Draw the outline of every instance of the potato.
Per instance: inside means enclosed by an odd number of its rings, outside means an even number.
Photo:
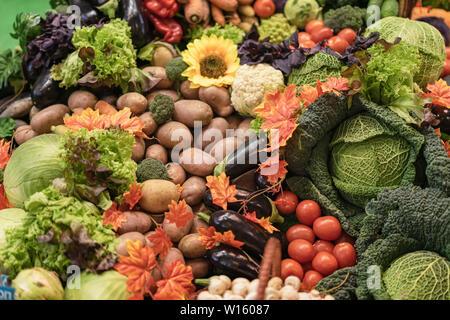
[[[33,138],[39,135],[37,132],[33,131],[32,127],[28,125],[27,125],[19,127],[16,131],[15,130],[14,137],[15,141],[20,145]]]
[[[118,112],[117,111],[115,107],[107,102],[103,100],[101,100],[97,102],[94,108],[94,109],[99,111],[99,114],[109,115],[113,115]]]
[[[220,141],[214,145],[210,148],[208,148],[204,151],[209,152],[209,153],[218,163],[222,161],[225,157],[237,149],[237,148],[243,141],[244,140],[237,137],[229,137]]]
[[[205,246],[202,243],[200,239],[200,234],[198,233],[192,233],[194,234],[189,234],[183,237],[180,241],[178,245],[178,250],[179,248],[182,252],[185,258],[197,258],[201,257],[205,255],[207,251]]]
[[[119,255],[124,256],[129,256],[128,252],[127,251],[127,240],[131,240],[133,242],[140,240],[144,245],[146,242],[145,236],[141,233],[137,232],[129,232],[122,234],[119,238],[119,242],[116,247],[116,251]]]
[[[69,128],[63,125],[60,125],[53,127],[52,131],[56,134],[58,135],[62,135],[67,133],[69,130]]]
[[[194,278],[196,279],[209,277],[208,276],[209,274],[211,269],[211,265],[206,258],[197,258],[195,259],[186,259],[185,265],[187,266],[191,266]]]
[[[152,66],[159,66],[165,68],[167,62],[173,60],[174,56],[172,52],[167,47],[163,46],[159,46],[154,50],[151,62]]]
[[[183,190],[181,194],[181,199],[184,199],[188,205],[193,206],[198,204],[202,201],[204,193],[206,192],[206,180],[203,178],[197,176],[193,176],[188,179],[182,184]]]
[[[251,118],[245,118],[239,125],[236,131],[236,136],[240,137],[241,138],[247,139],[247,138],[256,134],[253,130],[250,130],[250,124],[253,119]]]
[[[108,95],[102,95],[100,99],[113,106],[116,106],[118,98],[116,95],[110,94],[106,94]]]
[[[154,120],[151,112],[146,112],[142,114],[139,117],[141,121],[144,125],[144,127],[142,130],[145,134],[149,136],[153,134],[156,130],[158,127],[158,125],[155,120]]]
[[[159,258],[159,263],[164,273],[166,273],[166,265],[172,265],[172,261],[173,262],[177,260],[181,260],[182,263],[185,264],[185,260],[183,255],[181,251],[179,249],[175,248],[170,248],[167,255],[164,258],[160,259]]]
[[[28,124],[27,122],[19,119],[15,119],[14,122],[15,120],[15,128],[13,129],[17,129],[23,126],[27,126]]]
[[[121,110],[125,108],[129,108],[132,113],[136,115],[140,115],[148,110],[148,102],[146,98],[142,95],[138,93],[134,92],[130,92],[120,96],[117,102],[117,107],[120,111]]]
[[[132,153],[132,158],[135,162],[139,162],[144,158],[145,152],[145,142],[143,138],[141,137],[136,137],[135,135],[135,145],[133,146]]]
[[[216,160],[212,156],[205,152],[200,149],[194,148],[188,148],[181,153],[180,158],[180,163],[185,170],[189,173],[193,175],[198,176],[205,177],[212,174],[214,169],[216,165]]]
[[[19,95],[19,98],[16,100],[12,102],[7,105],[5,110],[0,114],[0,118],[9,118],[18,119],[27,116],[30,112],[33,106],[33,102],[31,97],[30,96],[26,96],[22,98],[21,99]]]
[[[180,90],[183,97],[190,100],[198,100],[199,98],[199,88],[192,88],[190,87],[191,83],[189,80],[186,80],[182,82],[180,86]]]
[[[146,151],[145,154],[145,159],[150,158],[154,159],[159,160],[165,165],[168,161],[168,154],[166,149],[161,145],[157,144],[152,144],[154,145],[149,146]]]
[[[199,100],[203,101],[212,107],[214,112],[218,115],[223,117],[231,115],[235,111],[231,104],[230,92],[226,88],[213,86],[208,87],[201,87],[199,90]]]
[[[141,188],[142,192],[142,197],[139,203],[142,208],[150,213],[162,213],[168,211],[168,206],[172,200],[177,202],[179,199],[178,189],[176,185],[170,181],[164,180],[154,179],[156,180],[148,180],[143,183]]]
[[[146,67],[142,70],[152,73],[154,77],[161,79],[157,85],[156,84],[155,88],[160,89],[167,89],[173,86],[173,81],[167,79],[167,77],[166,72],[164,67],[156,66],[152,66],[150,67]]]
[[[201,134],[196,138],[195,146],[204,150],[208,146],[218,142],[226,137],[226,132],[228,128],[229,130],[229,125],[225,118],[218,117],[211,120],[210,124],[204,129],[203,129]]]
[[[159,140],[160,144],[169,149],[175,148],[179,148],[181,149],[191,145],[193,140],[192,134],[188,127],[180,122],[174,121],[169,121],[158,128],[156,134],[156,138]]]
[[[89,108],[94,109],[95,105],[96,104],[98,99],[95,95],[88,91],[84,90],[77,90],[72,93],[69,97],[68,102],[68,107],[72,110],[79,108],[85,109]]]
[[[198,228],[203,228],[207,229],[209,228],[209,224],[204,220],[198,216],[195,216],[193,220],[193,223],[190,232],[191,234],[196,233],[198,233]]]
[[[40,109],[35,106],[34,106],[30,109],[29,115],[30,121],[38,112],[42,111]]]
[[[174,102],[178,100],[179,98],[179,96],[177,92],[173,90],[156,90],[147,95],[147,100],[149,104],[152,103],[156,95],[160,94],[168,96],[172,98]]]
[[[175,108],[173,116],[173,120],[183,123],[189,127],[193,128],[195,123],[200,121],[202,126],[207,126],[211,121],[213,117],[213,111],[209,105],[199,100],[180,100],[175,103]]]
[[[239,125],[242,121],[243,120],[241,116],[237,114],[233,114],[225,118],[229,124],[230,129],[232,129],[236,130],[239,126]]]
[[[122,223],[121,227],[116,231],[120,234],[123,234],[131,232],[135,232],[144,233],[151,229],[153,223],[149,215],[143,212],[137,211],[129,212],[131,211],[126,211],[122,213],[127,217],[127,221]]]
[[[166,169],[167,167],[168,174],[174,184],[181,185],[185,182],[186,178],[186,173],[180,164],[172,162],[167,164],[166,165]]]
[[[44,109],[37,113],[31,120],[30,124],[33,130],[39,134],[51,133],[51,127],[59,125],[64,123],[63,119],[66,113],[70,113],[70,109],[66,106],[62,104],[55,104]]]
[[[162,223],[162,227],[166,232],[167,236],[171,239],[172,242],[176,243],[180,241],[184,236],[188,234],[192,227],[193,221],[193,219],[191,219],[187,222],[185,226],[181,227],[179,227],[174,223],[169,222],[166,218]],[[188,205],[188,211],[192,212],[192,210]]]

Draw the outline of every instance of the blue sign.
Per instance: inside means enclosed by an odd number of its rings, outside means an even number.
[[[7,275],[1,275],[0,282],[0,300],[14,300],[15,293],[15,289],[11,287],[8,287]]]

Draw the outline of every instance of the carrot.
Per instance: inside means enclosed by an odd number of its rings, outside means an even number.
[[[213,4],[211,4],[211,15],[214,21],[220,25],[223,26],[225,26],[226,22],[225,17],[221,9],[219,8]]]
[[[201,0],[202,5],[203,9],[203,27],[207,26],[209,24],[210,20],[210,15],[211,17],[210,10],[210,6],[208,1],[206,0]]]
[[[232,23],[233,25],[238,26],[241,22],[241,20],[237,12],[238,11],[233,11],[235,12],[231,12],[227,17],[228,22]]]
[[[225,11],[229,11],[232,12],[237,10],[238,4],[237,0],[209,0],[211,3],[212,4]]]
[[[197,24],[202,23],[204,15],[204,7],[202,4],[202,0],[189,0],[186,4],[184,8],[184,10],[185,16],[187,21],[193,24]]]
[[[265,290],[267,286],[270,276],[275,277],[279,277],[281,274],[281,246],[280,241],[276,238],[272,237],[266,243],[258,277],[259,281],[256,300],[263,300],[265,295]]]
[[[106,101],[101,100],[97,102],[94,108],[95,110],[99,110],[100,115],[101,114],[112,115],[118,112],[117,111],[112,105],[111,105],[106,102]]]

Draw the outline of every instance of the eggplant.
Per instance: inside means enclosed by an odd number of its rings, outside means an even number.
[[[41,109],[59,102],[60,98],[64,94],[63,90],[59,87],[59,83],[51,78],[51,69],[47,69],[42,72],[33,85],[33,89],[31,95],[34,104],[37,108]]]
[[[258,278],[259,270],[259,266],[254,262],[249,259],[243,252],[243,251],[233,247],[222,244],[208,251],[207,255],[208,259],[214,267],[220,269],[227,275],[233,278],[240,277],[244,277],[250,280]]]
[[[88,1],[92,6],[97,7],[98,7],[106,3],[111,0],[88,0]]]
[[[88,1],[84,0],[70,0],[70,5],[75,5],[79,7],[80,9],[80,17],[84,25],[93,25],[98,23],[103,16],[102,13],[89,3]]]
[[[142,2],[139,0],[121,0],[119,10],[119,17],[124,20],[127,21],[131,29],[133,44],[139,49],[151,42],[150,29],[149,25],[148,20],[143,13]]]
[[[258,189],[256,183],[256,179],[257,169],[253,169],[253,170],[248,171],[236,178],[231,181],[231,184],[237,186],[235,187],[243,188],[248,190],[255,191]]]

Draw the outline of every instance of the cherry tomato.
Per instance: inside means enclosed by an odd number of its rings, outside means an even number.
[[[332,216],[323,216],[325,217],[320,217],[315,220],[313,224],[313,230],[316,236],[322,240],[334,241],[334,240],[338,239],[342,232],[342,228],[338,219]]]
[[[447,47],[445,48],[446,52],[447,59],[450,59],[450,47]]]
[[[344,53],[345,49],[349,46],[349,43],[345,39],[338,36],[332,36],[328,41],[328,46],[335,51],[340,53]]]
[[[320,28],[324,27],[324,22],[325,21],[316,19],[317,20],[312,20],[306,24],[305,30],[307,34],[308,33],[311,34],[312,30],[316,28]]]
[[[313,48],[316,44],[314,41],[310,40],[304,40],[301,42],[299,42],[299,46],[303,48],[307,48],[309,49]]]
[[[275,13],[276,7],[273,1],[271,0],[258,0],[254,3],[253,7],[257,16],[261,18],[268,18],[271,16]]]
[[[306,32],[299,32],[298,35],[298,39],[299,43],[300,43],[306,40],[311,40],[311,35]]]
[[[336,240],[334,242],[335,245],[340,243],[347,242],[353,245],[355,244],[355,239],[349,235],[344,231],[342,231],[341,236]]]
[[[296,216],[300,223],[310,226],[312,226],[314,221],[321,216],[321,211],[320,207],[317,203],[317,202],[310,200],[302,200],[298,205],[296,209]]]
[[[315,288],[316,284],[321,280],[323,279],[323,276],[318,272],[314,270],[310,270],[305,273],[303,280],[301,284],[301,290],[304,291],[308,292]]]
[[[315,239],[315,236],[312,229],[310,227],[300,224],[291,227],[287,230],[286,235],[288,242],[291,242],[297,239],[302,239],[314,244]]]
[[[317,43],[330,38],[333,37],[333,32],[331,28],[326,27],[322,27],[320,28],[316,28],[311,31],[311,40]]]
[[[346,40],[349,44],[353,43],[357,35],[357,34],[353,29],[349,28],[346,28],[342,30],[338,33],[338,36]]]
[[[313,245],[314,249],[315,247],[316,252],[320,252],[324,251],[326,252],[333,253],[334,246],[331,242],[324,240],[317,240]]]
[[[356,264],[356,253],[354,247],[349,243],[344,242],[336,245],[333,250],[333,254],[338,262],[339,268],[341,268],[353,266]]]
[[[284,215],[288,215],[294,213],[298,204],[298,199],[294,192],[288,191],[282,191],[276,198],[275,202],[274,202],[280,214]]]
[[[304,273],[301,264],[294,260],[289,258],[281,261],[281,277],[283,280],[289,276],[293,275],[297,277],[301,280],[303,279]]]
[[[312,261],[312,265],[314,269],[323,275],[327,276],[331,274],[337,270],[338,268],[338,262],[334,255],[328,252],[323,251],[317,253]]]
[[[314,248],[310,242],[302,239],[297,239],[293,241],[288,245],[288,256],[300,263],[306,263],[312,261],[316,253],[315,249]]]
[[[444,68],[441,75],[441,78],[443,78],[449,75],[450,75],[450,59],[446,59],[448,60],[445,60],[444,64]]]
[[[302,264],[303,271],[306,273],[306,272],[310,270],[314,270],[313,266],[312,268],[312,264],[313,263],[310,262]]]

